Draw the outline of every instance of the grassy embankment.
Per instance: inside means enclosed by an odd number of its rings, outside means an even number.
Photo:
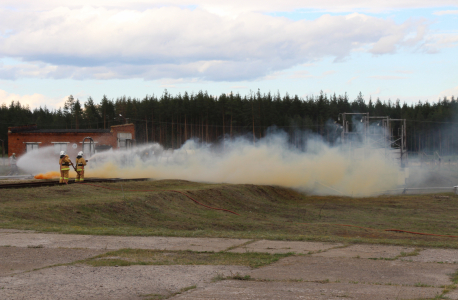
[[[409,234],[383,231],[392,228],[419,232],[458,236],[458,196],[453,194],[429,195],[410,195],[361,198],[318,196],[308,196],[286,188],[267,186],[216,184],[207,184],[173,180],[126,182],[122,184],[123,190],[157,190],[153,192],[124,192],[85,185],[76,185],[7,190],[0,190],[0,228],[12,228],[69,233],[90,234],[222,237],[262,239],[334,241],[354,243],[375,243],[458,248],[458,238],[452,238]],[[209,209],[196,204],[183,195],[165,190],[176,190],[184,192],[206,205],[232,210],[240,215]],[[121,183],[102,183],[103,186],[121,189]],[[359,225],[364,228],[342,226],[337,224]]]

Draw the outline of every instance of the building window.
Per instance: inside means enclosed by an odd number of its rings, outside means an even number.
[[[54,146],[54,151],[57,155],[58,154],[62,151],[67,151],[67,146],[68,142],[53,142]]]
[[[26,152],[30,152],[38,150],[38,147],[39,143],[26,143]]]
[[[123,133],[121,132],[117,134],[118,142],[118,148],[125,149],[125,148],[129,148],[132,137],[132,134],[130,133]]]
[[[88,157],[95,153],[95,144],[99,142],[95,142],[91,143],[89,142],[85,142],[83,146],[83,150],[82,150],[85,156],[86,155]],[[80,143],[82,143],[81,141]]]
[[[95,148],[95,153],[99,153],[101,152],[108,151],[112,150],[112,146],[110,145],[97,145]]]

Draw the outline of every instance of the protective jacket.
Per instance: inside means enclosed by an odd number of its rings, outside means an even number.
[[[64,157],[59,160],[60,169],[61,171],[65,171],[70,170],[70,166],[72,163],[68,156],[69,155],[65,155]]]
[[[82,157],[76,159],[76,168],[78,172],[84,170],[84,166],[86,165],[86,160]]]

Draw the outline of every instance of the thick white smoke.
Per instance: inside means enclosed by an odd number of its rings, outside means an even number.
[[[32,174],[43,173],[53,171],[59,171],[59,154],[55,154],[54,146],[40,148],[29,152],[24,155],[20,156],[17,162],[17,166],[22,170],[24,170],[28,173]]]
[[[286,134],[276,133],[259,140],[255,144],[242,137],[232,141],[228,140],[217,146],[203,145],[193,140],[187,141],[181,148],[174,151],[164,149],[158,144],[150,144],[123,151],[111,151],[98,153],[89,159],[86,177],[106,177],[172,179],[180,179],[200,182],[246,184],[276,185],[293,188],[317,194],[360,196],[377,194],[383,191],[396,188],[401,173],[397,165],[378,152],[369,152],[359,155],[354,151],[345,151],[339,147],[331,147],[318,138],[308,138],[304,150],[299,150],[288,143]],[[19,167],[33,173],[52,171],[58,171],[58,155],[53,152],[52,148],[45,148],[25,155],[18,162]]]

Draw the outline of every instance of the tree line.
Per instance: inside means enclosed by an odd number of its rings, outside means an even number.
[[[361,93],[351,101],[347,95],[329,95],[323,92],[316,96],[303,97],[268,93],[254,92],[247,95],[230,93],[216,96],[203,91],[173,95],[166,90],[161,96],[148,95],[143,98],[120,97],[113,99],[104,96],[97,105],[90,96],[84,103],[70,95],[63,108],[53,109],[42,107],[31,109],[16,101],[0,106],[0,139],[4,140],[7,150],[7,127],[29,124],[37,124],[39,129],[109,129],[113,124],[134,123],[136,127],[136,143],[157,142],[168,148],[178,148],[188,139],[195,138],[204,143],[214,143],[226,138],[245,136],[255,142],[266,135],[273,126],[286,132],[291,143],[297,146],[298,136],[306,132],[321,136],[330,143],[335,143],[338,137],[335,128],[339,113],[346,112],[370,113],[371,116],[388,116],[395,119],[407,119],[407,151],[432,153],[438,151],[442,156],[456,153],[458,149],[458,139],[456,135],[458,127],[458,100],[454,97],[440,99],[436,102],[420,102],[409,105],[400,101],[386,101],[365,99]]]

